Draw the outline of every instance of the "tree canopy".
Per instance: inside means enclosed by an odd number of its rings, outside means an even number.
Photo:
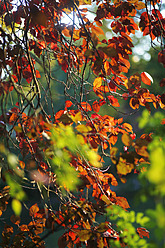
[[[165,108],[165,79],[163,75],[163,65],[165,68],[165,19],[162,14],[162,4],[161,0],[60,0],[1,0],[0,5],[0,129],[1,188],[0,199],[0,214],[3,224],[1,247],[45,247],[45,240],[50,235],[56,235],[57,230],[64,230],[58,241],[58,248],[89,247],[155,247],[147,244],[150,230],[146,227],[152,218],[157,223],[159,232],[164,231],[165,218],[160,221],[160,216],[156,215],[157,210],[162,216],[165,212],[161,200],[165,193],[164,175],[165,169],[164,159],[165,143],[164,131],[165,117],[163,112]],[[150,41],[151,47],[156,50],[158,62],[162,65],[162,76],[158,86],[160,94],[151,91],[150,86],[156,80],[149,75],[150,71],[138,71],[130,75],[132,47],[134,47],[133,40],[137,30],[141,31]],[[153,192],[159,203],[156,210],[150,210],[147,217],[141,212],[135,213],[126,198],[117,194],[115,188],[119,183],[126,184],[128,174],[137,174],[148,182],[148,194]],[[133,129],[134,115],[137,111],[142,116],[139,122],[139,127],[143,129],[140,136],[136,135],[136,130]],[[106,37],[104,22],[109,21],[109,30],[112,35],[111,39]],[[9,212],[10,218],[3,218],[11,205],[13,213]],[[30,202],[31,198],[37,190],[37,198]],[[61,107],[56,100],[56,96],[61,102]],[[28,222],[23,220],[28,214]],[[150,117],[152,112],[157,112],[154,116]],[[94,3],[96,8],[90,8]],[[100,111],[106,106],[105,111]]]

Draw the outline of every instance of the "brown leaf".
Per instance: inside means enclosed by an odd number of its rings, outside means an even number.
[[[77,230],[79,229],[75,230],[75,232],[79,237],[80,241],[84,242],[88,240],[89,240],[92,235],[92,231],[90,230]]]
[[[16,225],[19,225],[21,220],[19,216],[12,215],[10,218],[11,222]]]
[[[165,85],[165,78],[163,78],[160,82],[160,84],[159,82],[160,87],[164,87]]]

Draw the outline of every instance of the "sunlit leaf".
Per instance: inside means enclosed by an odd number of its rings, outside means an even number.
[[[79,4],[82,5],[91,5],[91,0],[79,0]]]
[[[117,170],[118,174],[125,175],[126,175],[132,171],[134,167],[134,165],[130,163],[127,163],[126,160],[120,157],[119,162],[117,165]]]
[[[16,216],[20,216],[20,215],[22,211],[22,205],[20,201],[16,199],[13,199],[12,202],[12,208]]]
[[[117,205],[118,205],[125,209],[130,208],[130,207],[126,198],[124,197],[116,197],[117,203],[116,201]]]
[[[146,72],[142,72],[141,74],[141,78],[142,82],[146,84],[147,85],[151,85],[152,82],[153,84],[153,80],[151,76]]]
[[[76,128],[78,132],[83,133],[87,133],[91,131],[93,129],[89,126],[81,125],[78,125]]]
[[[99,77],[95,79],[93,83],[93,87],[97,89],[97,88],[101,87],[102,83],[102,79],[103,78]]]
[[[112,203],[110,200],[106,195],[102,195],[101,198],[102,202],[103,200],[107,205],[111,205]]]

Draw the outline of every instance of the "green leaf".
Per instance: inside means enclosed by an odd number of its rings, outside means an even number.
[[[12,208],[16,216],[20,216],[20,215],[22,211],[22,205],[20,201],[16,199],[13,199],[11,204],[12,206]]]

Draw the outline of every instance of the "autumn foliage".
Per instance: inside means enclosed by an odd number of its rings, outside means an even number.
[[[140,108],[146,108],[150,113],[152,108],[165,110],[165,92],[158,96],[149,90],[152,80],[149,74],[145,72],[137,72],[129,77],[127,75],[130,65],[130,57],[134,45],[131,37],[138,30],[150,37],[152,46],[158,41],[158,60],[165,68],[165,48],[163,42],[165,35],[165,19],[158,8],[160,1],[122,0],[103,1],[73,0],[28,0],[22,1],[1,0],[0,5],[0,106],[1,110],[0,121],[0,134],[2,185],[0,196],[0,214],[3,218],[10,202],[14,213],[5,224],[2,234],[1,247],[45,247],[44,240],[50,235],[62,228],[64,232],[58,241],[59,248],[68,247],[115,247],[116,243],[120,247],[145,247],[140,238],[149,237],[149,231],[139,222],[139,227],[131,233],[125,216],[133,216],[129,210],[130,206],[126,198],[116,194],[115,189],[119,181],[126,184],[127,174],[143,172],[141,164],[150,164],[149,155],[147,147],[152,140],[152,134],[143,134],[139,137],[135,134],[131,123],[126,122],[120,109],[121,102],[129,102],[131,115]],[[65,97],[65,104],[63,109],[57,110],[52,94],[53,90],[57,85],[62,86]],[[43,204],[34,203],[29,207],[23,208],[28,200],[26,188],[37,189]],[[52,71],[54,61],[66,73],[66,80],[61,80],[54,77]],[[102,115],[100,111],[103,105],[107,105],[118,113],[118,118],[106,113]],[[112,38],[107,39],[102,28],[105,20],[109,20]],[[96,5],[95,17],[91,22],[88,17],[88,8],[93,1]],[[25,224],[21,217],[25,213],[32,220]],[[136,236],[137,245],[133,246],[129,242]],[[64,18],[67,14],[71,20],[70,24],[65,23]],[[119,217],[123,218],[123,226],[117,221]],[[164,87],[165,81],[163,77],[159,86]],[[98,221],[98,216],[102,216],[102,222]],[[116,175],[110,170],[115,167]],[[117,145],[122,144],[122,151]],[[56,204],[51,200],[56,198]],[[110,223],[111,217],[114,222]],[[109,214],[109,219],[105,218]]]

